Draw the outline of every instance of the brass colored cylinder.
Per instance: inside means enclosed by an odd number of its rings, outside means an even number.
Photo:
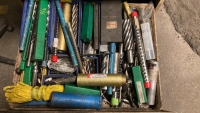
[[[126,85],[126,76],[122,74],[78,74],[77,79],[77,85],[80,86],[122,86]]]
[[[62,28],[61,24],[59,25],[58,38],[58,50],[66,51],[67,49],[67,47],[65,39]],[[71,5],[68,3],[64,3],[62,4],[64,17],[66,22],[70,22],[71,20]]]

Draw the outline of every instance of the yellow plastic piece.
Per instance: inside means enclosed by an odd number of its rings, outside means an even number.
[[[40,100],[48,101],[50,98],[51,93],[54,92],[63,92],[64,90],[64,86],[62,85],[54,85],[44,86],[38,87],[40,86],[32,87],[30,86],[21,82],[20,82],[15,86],[7,86],[2,89],[7,92],[5,94],[6,97],[6,101],[12,103],[21,103],[28,102],[34,100],[35,100],[42,101]]]
[[[129,17],[130,19],[131,15],[131,10],[128,3],[126,1],[123,3],[127,14]]]
[[[24,70],[21,74],[20,82],[23,82],[24,74]]]
[[[47,74],[47,70],[45,66],[42,70],[42,78],[41,83],[43,86],[42,82],[43,83],[44,76],[48,75]]]

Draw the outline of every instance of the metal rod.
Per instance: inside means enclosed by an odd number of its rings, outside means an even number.
[[[60,1],[59,0],[55,0],[56,8],[57,6],[58,15],[59,15],[62,26],[63,31],[67,44],[70,54],[72,61],[72,62],[75,68],[78,64],[77,59],[73,48],[69,37],[68,33],[66,29],[66,22],[63,15],[63,12],[60,5]]]

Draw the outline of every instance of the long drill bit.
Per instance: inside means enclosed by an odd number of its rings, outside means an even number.
[[[48,35],[49,21],[50,16],[49,18],[50,14],[50,3],[49,1],[48,8],[48,13],[46,26],[46,30],[45,43],[44,54],[44,58],[42,62],[42,77],[41,84],[42,86],[44,76],[47,75],[47,67],[48,53],[48,49],[47,45],[48,39],[47,40]]]
[[[132,16],[134,25],[133,29],[134,27],[134,29],[136,40],[137,46],[137,50],[139,58],[140,65],[142,70],[142,74],[144,79],[144,84],[145,88],[151,88],[151,84],[150,82],[148,73],[146,63],[145,55],[143,46],[141,34],[140,29],[140,23],[139,25],[138,15],[136,11],[134,11],[133,13],[132,11]]]
[[[30,34],[31,34],[31,39],[28,45],[29,47],[28,46],[29,49],[27,53],[27,66],[30,66],[31,59],[32,57],[34,44],[36,35],[37,23],[37,19],[38,21],[37,16],[38,10],[37,12],[38,8],[38,4],[36,1],[34,4],[34,7],[32,15],[32,27],[31,25],[32,29],[31,27],[32,30]]]
[[[78,4],[74,4],[72,8],[72,28],[74,35],[75,39],[77,39],[77,31],[78,33],[77,28],[78,24],[77,26],[78,22]]]
[[[71,23],[69,22],[67,22],[67,27],[69,34],[70,39],[73,47],[74,49],[75,54],[77,58],[78,64],[78,66],[80,70],[80,72],[84,74],[85,72],[86,74],[86,72],[83,66],[81,59],[80,54],[78,50],[78,46],[77,46],[74,34],[72,30]]]
[[[127,61],[128,63],[132,64],[134,62],[133,57],[133,53],[134,47],[133,49],[134,45],[133,38],[133,34],[132,27],[130,19],[124,19],[123,22],[123,30],[124,44],[124,50],[126,51]]]

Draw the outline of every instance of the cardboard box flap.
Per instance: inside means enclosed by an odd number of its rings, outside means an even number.
[[[123,0],[128,2],[131,3],[148,3],[152,1],[154,5],[155,9],[156,12],[162,4],[164,0]]]

